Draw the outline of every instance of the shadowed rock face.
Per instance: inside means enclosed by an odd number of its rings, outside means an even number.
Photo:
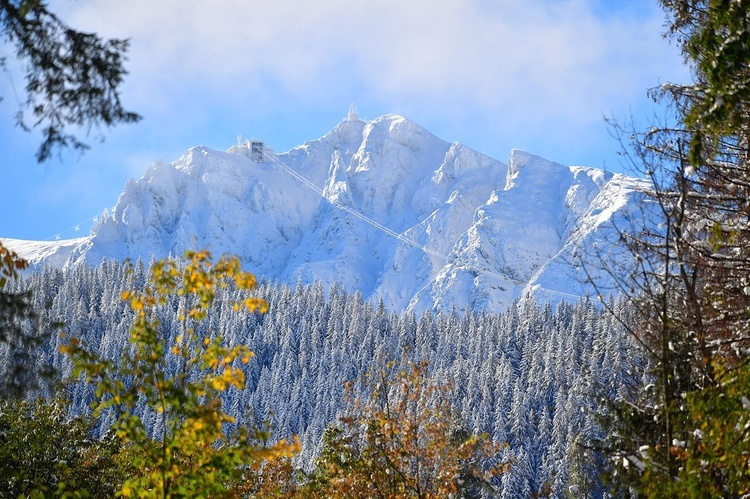
[[[444,142],[409,120],[391,114],[365,123],[353,113],[326,135],[281,154],[268,154],[263,162],[254,162],[237,147],[231,154],[196,146],[172,164],[157,163],[149,167],[141,179],[128,181],[112,213],[105,213],[86,239],[59,243],[59,252],[46,244],[9,242],[37,263],[64,264],[98,263],[102,258],[131,259],[178,255],[189,249],[208,248],[215,254],[238,254],[248,269],[265,278],[339,285],[382,300],[391,309],[501,310],[530,291],[543,300],[573,299],[593,291],[584,281],[580,258],[594,244],[606,245],[613,232],[612,222],[637,209],[633,194],[637,180],[591,168],[563,166],[521,151],[512,151],[507,165],[456,143]],[[618,259],[615,247],[604,253]]]

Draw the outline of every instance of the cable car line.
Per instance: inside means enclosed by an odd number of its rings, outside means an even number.
[[[301,183],[315,192],[335,207],[356,217],[368,224],[408,245],[419,249],[426,253],[444,260],[447,262],[455,262],[456,259],[420,244],[370,218],[358,211],[335,200],[331,200],[325,195],[324,191],[303,175],[282,162],[275,155],[271,155],[263,151],[263,156],[267,158]],[[525,287],[530,283],[517,280],[510,277],[499,274],[490,270],[483,270],[469,267],[473,270],[480,274],[491,276],[501,280],[509,281],[517,285]],[[577,300],[584,297],[569,293],[553,290],[536,285],[541,289],[547,292],[570,298]]]

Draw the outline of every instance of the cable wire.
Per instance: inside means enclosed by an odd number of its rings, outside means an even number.
[[[457,260],[408,238],[404,234],[398,233],[391,229],[370,218],[358,211],[335,200],[329,199],[321,189],[303,175],[282,162],[274,155],[270,155],[264,150],[262,155],[281,167],[284,171],[315,192],[335,207],[352,215],[379,230],[395,238],[404,243],[421,250],[426,253],[444,260],[449,264]],[[480,269],[473,267],[468,267],[480,274],[490,276],[502,280],[509,281],[525,288],[531,283],[517,280],[507,276],[485,269]],[[538,288],[547,292],[578,300],[584,297],[581,296],[549,289],[537,284]]]

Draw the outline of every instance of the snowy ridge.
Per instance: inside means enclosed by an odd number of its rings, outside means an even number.
[[[326,135],[281,154],[268,153],[264,162],[253,162],[249,156],[195,147],[171,164],[158,162],[148,168],[141,180],[129,180],[112,213],[105,213],[87,238],[59,244],[60,251],[27,243],[23,254],[37,263],[46,262],[56,266],[99,262],[103,258],[130,259],[178,255],[189,249],[208,247],[215,254],[238,254],[248,269],[265,278],[339,285],[382,301],[392,310],[467,309],[499,311],[528,293],[556,301],[591,294],[578,261],[596,241],[604,242],[614,229],[611,223],[636,207],[633,195],[637,180],[587,167],[567,167],[515,149],[507,165],[457,143],[447,143],[402,116],[388,115],[366,122],[351,114]],[[6,240],[11,248],[21,244]]]
[[[2,243],[7,247],[18,254],[22,258],[26,260],[33,266],[37,266],[45,264],[58,268],[63,267],[69,259],[71,253],[78,248],[86,245],[89,241],[89,237],[50,241],[34,241],[14,239],[2,239]]]

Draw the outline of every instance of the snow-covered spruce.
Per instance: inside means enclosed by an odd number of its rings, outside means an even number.
[[[377,372],[393,360],[429,360],[430,378],[453,386],[453,405],[461,421],[473,432],[487,432],[494,440],[510,444],[500,457],[514,464],[497,482],[502,497],[527,497],[549,485],[553,497],[561,497],[572,487],[595,483],[597,461],[580,457],[583,448],[577,444],[600,436],[594,413],[602,410],[593,394],[614,398],[625,386],[642,381],[628,379],[638,357],[616,321],[585,301],[572,305],[562,301],[554,310],[551,305],[536,306],[531,300],[511,306],[502,314],[481,314],[391,312],[335,285],[327,295],[321,284],[289,286],[263,283],[257,293],[268,300],[271,310],[265,315],[232,313],[235,291],[220,289],[205,326],[210,333],[223,336],[229,343],[246,345],[257,355],[246,367],[247,389],[226,393],[225,404],[241,424],[255,425],[270,421],[275,439],[299,434],[303,449],[297,463],[308,470],[313,464],[325,428],[339,417],[344,406],[344,382],[361,380],[366,373]],[[127,342],[131,317],[127,305],[119,299],[122,292],[144,286],[146,266],[139,262],[130,274],[120,262],[108,261],[94,267],[83,265],[60,271],[50,267],[26,276],[20,285],[33,287],[36,308],[43,311],[42,321],[64,320],[67,334],[82,339],[110,358],[117,358]],[[177,297],[159,312],[164,335],[178,335],[181,330],[177,319],[179,306]],[[71,372],[67,360],[59,354],[58,338],[53,338],[47,347],[46,360],[59,369],[63,376]],[[90,388],[77,384],[72,394],[75,412],[87,411],[93,396]],[[363,395],[364,385],[355,383],[355,394]],[[601,496],[602,489],[595,489],[592,496]]]

